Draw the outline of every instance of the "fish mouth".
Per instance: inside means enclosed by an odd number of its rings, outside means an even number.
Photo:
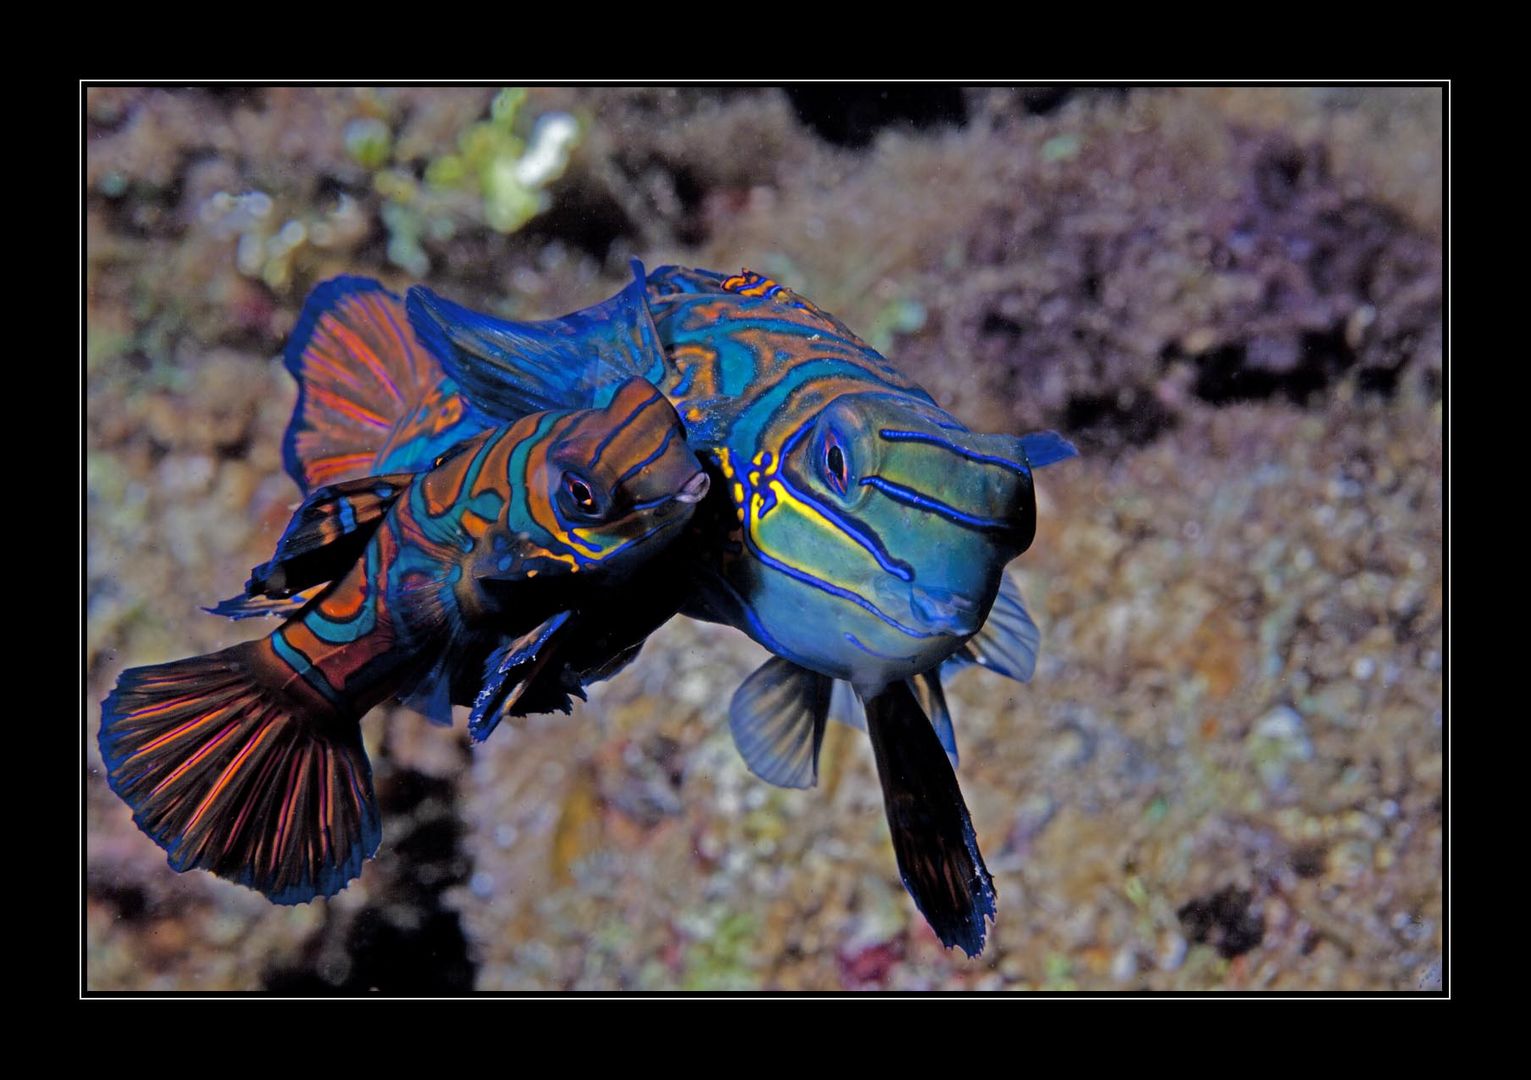
[[[909,606],[912,614],[924,627],[955,637],[966,637],[976,632],[983,623],[980,605],[967,597],[945,589],[911,586],[909,590]]]
[[[675,501],[687,504],[697,504],[709,493],[710,481],[708,474],[704,471],[700,471],[692,477],[674,497]]]

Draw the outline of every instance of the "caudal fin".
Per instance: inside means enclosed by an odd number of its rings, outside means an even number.
[[[258,890],[276,903],[295,904],[336,893],[359,875],[363,862],[377,851],[381,833],[370,769],[356,720],[322,708],[310,708],[278,687],[279,662],[266,641],[255,641],[199,657],[125,671],[103,705],[100,744],[110,786],[133,810],[135,823],[165,850],[174,870],[203,869]]]
[[[413,424],[429,437],[461,416],[464,406],[458,399],[435,401],[428,417],[417,422],[415,415],[444,378],[440,365],[416,339],[399,298],[372,279],[347,276],[324,282],[310,293],[284,353],[286,366],[299,384],[299,398],[284,440],[284,464],[302,491],[369,473],[384,450],[414,438]]]
[[[995,916],[995,888],[978,848],[976,835],[950,762],[932,726],[905,682],[895,682],[866,703],[867,721],[899,869],[906,888],[938,937],[947,947],[958,946],[971,958],[983,950],[988,920]]]

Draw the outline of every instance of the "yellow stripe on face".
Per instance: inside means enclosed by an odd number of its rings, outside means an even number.
[[[568,535],[568,539],[573,541],[573,545],[585,549],[589,556],[589,561],[601,561],[612,549],[603,549],[593,545],[592,541],[587,537],[588,529],[582,527],[573,529]]]

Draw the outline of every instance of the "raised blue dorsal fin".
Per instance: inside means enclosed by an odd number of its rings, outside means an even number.
[[[502,320],[452,303],[420,285],[409,290],[405,306],[415,334],[477,408],[495,421],[510,422],[537,411],[600,406],[602,391],[636,375],[657,384],[665,372],[665,358],[645,298],[645,278],[642,264],[633,259],[634,281],[609,300],[556,319],[528,322]]]
[[[775,656],[747,678],[734,694],[730,707],[730,728],[737,748],[751,772],[770,783],[788,788],[807,788],[816,785],[818,757],[829,710],[833,680]]]

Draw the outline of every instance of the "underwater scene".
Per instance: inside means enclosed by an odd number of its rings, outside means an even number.
[[[1440,87],[968,87],[911,85],[759,87],[85,87],[85,636],[82,714],[84,990],[431,995],[495,991],[1440,991],[1444,989],[1444,89]]]

